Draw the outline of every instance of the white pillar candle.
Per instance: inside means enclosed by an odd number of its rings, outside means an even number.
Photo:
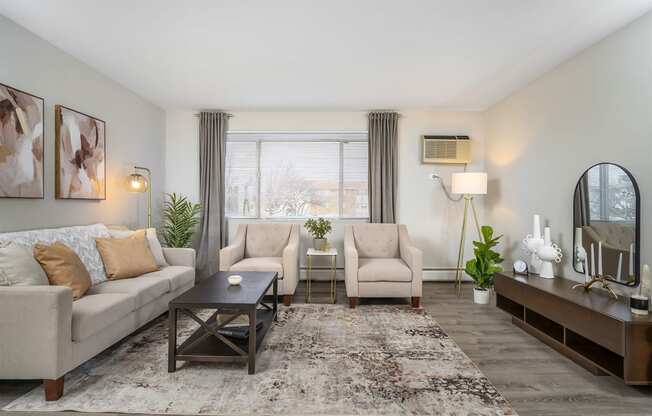
[[[598,276],[602,276],[603,274],[603,270],[602,265],[603,267],[602,260],[602,243],[603,242],[599,241],[598,248]]]
[[[635,275],[634,262],[634,243],[630,243],[629,256],[629,276],[633,276]]]
[[[595,244],[591,243],[591,276],[595,276],[595,254],[594,245]]]
[[[621,279],[621,273],[622,265],[623,253],[621,252],[620,251],[619,256],[617,270],[616,280],[620,281]]]
[[[541,237],[540,220],[540,216],[536,213],[533,217],[533,234],[532,234],[534,239],[540,239]]]
[[[585,280],[585,283],[589,281],[590,280],[589,269],[589,263],[588,256],[587,256],[584,261]]]
[[[544,245],[547,246],[551,245],[551,232],[550,227],[545,227],[544,230]]]

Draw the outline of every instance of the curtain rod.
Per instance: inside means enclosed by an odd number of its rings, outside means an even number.
[[[201,113],[196,113],[192,116],[199,118],[201,115]],[[229,118],[233,117],[233,114],[229,113],[226,113],[227,117]]]

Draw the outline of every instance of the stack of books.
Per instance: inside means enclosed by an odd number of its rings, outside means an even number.
[[[226,337],[240,340],[249,339],[249,325],[228,325],[216,331],[220,334]],[[256,325],[256,331],[261,330],[263,326],[263,322],[258,322]]]

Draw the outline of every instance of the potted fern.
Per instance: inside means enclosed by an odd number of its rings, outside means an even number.
[[[200,205],[191,203],[186,197],[174,193],[167,194],[164,203],[162,236],[167,247],[188,247],[190,244],[197,225],[199,223]]]
[[[493,286],[495,273],[503,270],[499,265],[503,260],[498,253],[491,249],[499,244],[498,240],[503,236],[493,237],[493,228],[490,226],[481,226],[482,241],[473,241],[475,258],[470,260],[466,264],[465,271],[473,280],[475,284],[474,291],[474,303],[479,304],[488,304],[490,299],[490,290]]]
[[[326,250],[328,243],[326,236],[332,229],[331,222],[321,217],[316,219],[309,219],[305,222],[304,226],[309,233],[313,236],[314,248],[321,251]]]

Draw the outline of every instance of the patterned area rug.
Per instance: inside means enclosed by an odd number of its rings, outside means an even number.
[[[106,351],[66,376],[65,396],[57,402],[44,402],[42,389],[38,388],[9,404],[4,410],[25,411],[72,410],[76,411],[168,414],[261,415],[516,415],[505,399],[437,323],[423,311],[404,306],[362,306],[354,310],[342,305],[299,305],[280,309],[279,321],[267,335],[258,356],[256,375],[248,376],[244,364],[179,364],[177,373],[167,374],[167,319],[161,318],[152,326]],[[179,326],[184,337],[189,336],[197,325],[191,320],[182,320]]]

